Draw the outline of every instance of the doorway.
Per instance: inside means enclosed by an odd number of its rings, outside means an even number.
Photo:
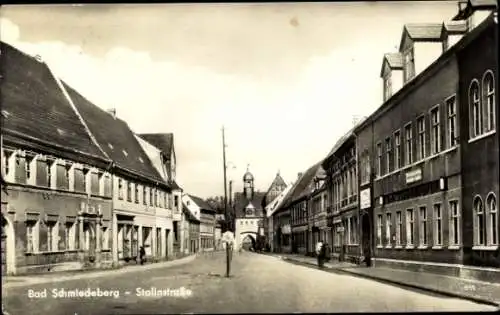
[[[168,248],[169,240],[169,234],[170,230],[168,229],[166,229],[165,232],[165,256],[168,260],[169,252],[169,246]]]
[[[371,265],[372,250],[371,247],[371,237],[372,233],[371,228],[371,222],[370,217],[366,212],[362,217],[362,245],[363,255],[365,258],[365,262],[368,267],[372,266]]]
[[[5,219],[2,214],[1,221],[1,271],[1,275],[5,275],[7,272],[7,257],[8,253],[7,244],[8,240],[7,231],[8,223],[6,219]]]

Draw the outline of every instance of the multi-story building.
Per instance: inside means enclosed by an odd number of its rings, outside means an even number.
[[[279,170],[274,179],[264,197],[262,200],[262,208],[264,209],[265,217],[270,218],[266,211],[268,205],[272,203],[276,198],[282,194],[282,193],[288,186],[281,176]],[[263,227],[265,239],[265,244],[270,246],[271,244],[269,236],[269,230],[272,230],[272,226],[268,226],[269,220],[265,219],[263,221]]]
[[[198,207],[200,214],[200,251],[214,251],[215,242],[216,211],[206,201],[199,197],[192,195],[188,195],[190,201],[188,206],[193,203]]]
[[[182,228],[183,224],[182,219],[182,188],[176,183],[176,167],[177,169],[176,156],[174,142],[174,135],[171,133],[150,133],[146,134],[139,134],[140,137],[154,146],[161,151],[160,161],[157,157],[154,160],[158,166],[163,165],[162,171],[160,173],[165,181],[169,184],[170,188],[169,194],[167,197],[168,206],[172,211],[172,230],[165,229],[161,232],[165,234],[161,239],[168,239],[167,246],[173,250],[170,251],[175,257],[183,251],[183,244],[182,239],[185,239]],[[164,227],[168,227],[168,223],[163,221]],[[165,218],[162,214],[160,217]]]
[[[189,223],[189,242],[189,253],[196,253],[200,251],[201,247],[200,243],[201,241],[200,231],[201,225],[201,208],[194,201],[189,194],[185,193],[182,196],[182,200],[184,216]]]
[[[357,261],[360,255],[358,223],[358,195],[356,153],[356,143],[353,131],[351,130],[338,141],[323,162],[323,166],[327,174],[327,179],[326,183],[328,200],[327,223],[331,229],[332,235],[332,256],[337,257],[341,260],[346,260]]]
[[[457,95],[447,102],[447,120],[453,128],[448,128],[445,146],[456,145],[460,147],[462,174],[462,200],[450,200],[448,204],[448,215],[450,219],[450,229],[449,244],[463,247],[463,261],[464,265],[500,267],[498,203],[499,189],[499,136],[498,132],[499,118],[498,94],[496,92],[498,76],[498,34],[496,16],[487,15],[492,8],[482,7],[487,10],[479,10],[474,1],[470,2],[456,18],[469,21],[470,33],[463,39],[464,43],[458,43],[462,48],[457,51],[459,82]],[[490,282],[493,278],[500,282],[500,272],[494,276],[490,272],[486,276]],[[462,225],[462,233],[458,232]]]
[[[294,185],[288,185],[282,193],[276,197],[271,203],[266,206],[265,210],[267,223],[264,225],[268,227],[267,232],[267,237],[268,243],[270,247],[270,251],[274,253],[275,249],[276,230],[274,230],[274,224],[273,220],[275,211],[277,211],[281,206],[285,198],[293,186]]]
[[[2,248],[2,272],[16,274],[81,268],[87,265],[103,265],[111,261],[111,202],[112,194],[110,168],[111,161],[88,131],[77,110],[73,107],[61,83],[42,60],[26,55],[15,48],[2,42],[0,47],[3,60],[1,94],[2,112],[2,177],[5,181],[2,192],[2,230],[5,237]]]
[[[263,234],[263,230],[264,210],[262,206],[265,193],[254,190],[254,177],[247,168],[247,172],[243,175],[243,182],[244,192],[236,192],[234,195],[234,204],[233,204],[235,216],[235,244],[236,248],[241,247],[244,242],[248,244],[249,247],[255,247],[258,236]]]
[[[329,244],[331,249],[333,239],[332,238],[331,227],[328,226],[327,221],[327,193],[325,181],[326,178],[324,169],[320,166],[307,191],[309,192],[308,203],[308,231],[309,231],[306,244],[306,252],[309,254],[315,254],[315,244],[320,240]]]
[[[488,115],[475,119],[474,113],[484,113],[477,104],[483,102],[492,108],[496,98],[491,92],[488,74],[488,68],[496,69],[495,52],[494,18],[490,17],[474,28],[466,22],[457,21],[448,23],[408,25],[404,27],[399,53],[391,54],[391,62],[385,55],[383,64],[384,104],[355,129],[359,159],[362,218],[362,235],[372,235],[372,243],[375,264],[454,274],[464,271],[472,273],[471,269],[455,266],[488,256],[487,235],[487,225],[494,226],[496,215],[488,216],[481,200],[498,192],[498,175],[489,175],[498,172],[498,136],[483,126]],[[397,91],[391,91],[390,79],[396,75],[403,76],[402,84]],[[476,158],[477,149],[484,149],[492,155],[482,153],[482,158]],[[477,206],[479,215],[472,221],[473,206]],[[480,80],[473,80],[480,75],[486,83],[478,87]]]
[[[297,182],[294,188],[283,207],[286,208],[290,208],[292,237],[292,252],[297,253],[306,254],[308,251],[308,241],[310,237],[309,232],[313,230],[308,223],[309,214],[310,209],[309,202],[310,195],[314,184],[314,179],[322,170],[320,163],[317,163],[310,167],[303,173],[299,173],[298,176]]]

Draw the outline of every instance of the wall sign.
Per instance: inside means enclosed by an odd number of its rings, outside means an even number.
[[[371,206],[371,197],[370,188],[369,188],[362,190],[360,193],[360,209],[364,209],[372,207]]]
[[[406,184],[410,184],[411,183],[416,182],[422,179],[422,171],[421,169],[417,169],[406,173]]]

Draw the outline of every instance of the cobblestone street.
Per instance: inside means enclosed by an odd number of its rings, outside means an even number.
[[[232,277],[228,279],[223,277],[225,270],[225,257],[222,252],[200,256],[192,262],[168,268],[150,268],[145,265],[143,270],[136,269],[120,273],[112,273],[96,278],[84,278],[50,283],[3,288],[3,301],[5,309],[11,314],[32,314],[39,313],[55,315],[62,314],[105,314],[114,313],[121,314],[144,313],[191,313],[288,312],[389,312],[412,311],[488,311],[496,308],[466,301],[418,293],[369,280],[344,275],[334,274],[288,263],[274,257],[245,252],[234,256],[232,267]],[[119,297],[62,298],[52,298],[52,289],[85,289],[90,288],[97,290],[119,290]],[[137,296],[136,288],[164,290],[184,288],[191,291],[192,295],[183,297],[165,297]],[[47,288],[48,298],[28,298],[29,289],[39,292]]]

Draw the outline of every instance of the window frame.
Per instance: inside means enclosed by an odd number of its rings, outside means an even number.
[[[403,218],[402,211],[398,210],[400,211],[396,211],[396,246],[401,247],[403,244]]]
[[[420,206],[419,207],[419,214],[418,212],[419,220],[419,246],[422,247],[427,247],[429,244],[428,235],[428,215],[427,206],[423,205],[422,205]],[[421,216],[423,212],[424,216]]]
[[[413,151],[413,127],[412,122],[410,122],[404,125],[404,140],[405,144],[404,157],[405,166],[407,166],[413,164],[414,160],[413,159],[414,152]],[[410,137],[407,136],[407,131],[409,131]]]
[[[444,239],[443,230],[443,208],[441,203],[434,203],[433,206],[433,246],[435,247],[439,247],[443,246]],[[439,211],[439,216],[437,215],[438,213],[436,210],[440,210]],[[438,235],[439,237],[441,239],[438,239]],[[440,227],[439,229],[437,228]]]
[[[423,114],[418,117],[417,118],[416,122],[417,128],[417,160],[421,160],[425,159],[426,155],[426,131],[425,114]],[[420,129],[420,127],[419,123],[422,123],[422,129]]]
[[[496,103],[495,78],[492,70],[487,70],[483,75],[481,83],[481,89],[482,103],[485,108],[484,108],[486,116],[486,124],[483,125],[484,132],[491,132],[496,130]],[[487,89],[485,85],[485,79],[490,78],[491,86],[492,90]],[[490,103],[490,99],[492,100],[492,104]]]
[[[397,129],[399,130],[394,131],[393,135],[394,137],[394,164],[393,169],[396,170],[400,169],[402,165],[401,164],[401,129]]]
[[[390,135],[388,138],[387,136],[385,140],[386,154],[386,162],[385,160],[386,168],[386,174],[391,173],[392,169],[391,171],[392,150],[393,152],[392,143],[392,138]]]
[[[376,173],[377,177],[381,177],[383,173],[382,172],[382,154],[383,156],[382,142],[380,141],[376,144],[377,160],[377,168]]]
[[[414,247],[415,245],[415,212],[413,208],[407,208],[406,211],[406,232],[407,230],[406,237],[406,241],[407,247]]]
[[[473,139],[482,135],[483,131],[482,123],[483,125],[482,109],[481,96],[480,98],[481,90],[480,85],[478,80],[474,78],[471,82],[469,86],[468,93],[468,98],[470,121],[470,139]],[[474,97],[474,94],[471,95],[473,88],[477,88],[477,98]]]
[[[485,210],[487,217],[487,246],[499,246],[498,223],[499,225],[498,218],[498,204],[496,196],[492,191],[486,196],[486,205]],[[491,201],[495,202],[495,206],[493,209],[489,206]],[[494,213],[494,219],[492,217]]]
[[[392,213],[387,211],[386,216],[385,234],[386,240],[386,247],[392,247],[392,224]]]
[[[430,134],[430,151],[431,155],[435,155],[439,154],[442,150],[441,131],[441,108],[440,104],[435,104],[429,111],[430,129],[431,127]],[[436,113],[437,120],[435,123],[433,115]]]
[[[449,246],[460,246],[461,244],[461,218],[459,201],[458,199],[448,200],[448,210],[450,221],[449,234]],[[453,209],[452,204],[456,204],[456,215],[453,210]],[[457,221],[456,230],[455,232],[455,220]],[[455,239],[456,237],[457,241],[455,243]]]
[[[453,94],[445,99],[444,103],[446,107],[446,115],[447,119],[446,127],[447,131],[446,136],[447,137],[446,142],[447,148],[450,149],[457,146],[458,144],[459,131],[459,127],[457,121],[457,101],[456,94]],[[452,104],[453,111],[450,115],[450,104]],[[451,99],[454,101],[450,103]],[[450,127],[453,125],[453,128]]]

